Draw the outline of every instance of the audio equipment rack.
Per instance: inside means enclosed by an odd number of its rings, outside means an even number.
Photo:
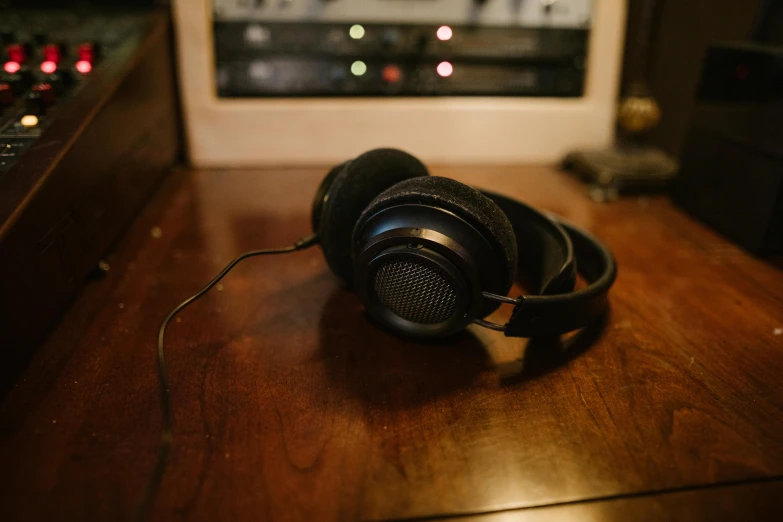
[[[285,164],[326,165],[380,146],[404,149],[431,163],[479,163],[554,162],[576,147],[600,147],[612,142],[625,14],[625,0],[241,0],[172,0],[178,46],[178,60],[190,160],[194,165],[219,167]]]
[[[590,0],[531,0],[524,1],[428,0],[301,0],[286,2],[247,2],[243,0],[213,0],[217,92],[220,97],[315,96],[469,96],[474,95],[579,97],[583,94],[586,58],[592,11]]]

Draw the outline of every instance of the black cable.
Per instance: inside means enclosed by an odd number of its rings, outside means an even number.
[[[157,341],[157,369],[162,417],[161,437],[157,461],[142,498],[137,507],[133,520],[137,522],[144,520],[148,517],[153,502],[165,471],[173,439],[172,435],[171,402],[169,386],[165,368],[164,351],[164,337],[166,328],[170,322],[179,312],[204,295],[234,268],[237,264],[245,259],[256,256],[288,253],[305,249],[317,243],[317,236],[312,234],[299,240],[291,246],[272,249],[265,249],[247,252],[235,258],[203,288],[198,292],[175,307],[164,319],[159,329]]]

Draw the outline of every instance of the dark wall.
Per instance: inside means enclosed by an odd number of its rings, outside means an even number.
[[[657,0],[660,11],[659,22],[659,31],[652,49],[652,57],[649,69],[653,92],[661,105],[663,121],[650,135],[651,142],[674,155],[678,155],[688,128],[693,107],[693,98],[696,91],[701,73],[701,65],[708,45],[718,42],[727,41],[747,40],[751,34],[760,0]],[[627,74],[634,70],[631,64],[633,53],[629,52],[629,47],[638,31],[643,4],[643,0],[630,0],[628,32],[624,66],[623,70]]]

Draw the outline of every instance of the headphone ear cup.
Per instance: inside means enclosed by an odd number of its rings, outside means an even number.
[[[322,184],[323,195],[317,198],[313,206],[313,224],[326,260],[332,272],[349,285],[353,283],[352,232],[355,225],[366,206],[380,193],[398,183],[412,178],[429,176],[427,169],[417,158],[405,152],[395,149],[376,149],[365,153],[352,160],[332,170]]]
[[[502,287],[492,291],[506,296],[511,288],[516,274],[518,253],[516,237],[508,217],[493,201],[475,189],[449,178],[431,176],[424,178],[416,178],[400,182],[377,196],[368,206],[359,218],[355,230],[359,230],[369,218],[383,209],[404,204],[430,205],[444,209],[463,219],[480,233],[491,246],[499,268],[502,272]],[[498,307],[490,301],[483,311],[484,316]],[[422,227],[426,228],[427,224],[422,222]]]

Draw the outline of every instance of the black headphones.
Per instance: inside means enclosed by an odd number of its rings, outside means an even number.
[[[249,251],[235,258],[202,289],[178,305],[164,318],[157,336],[157,365],[163,422],[158,460],[135,514],[138,521],[148,514],[163,475],[172,441],[172,408],[164,357],[164,341],[167,324],[183,309],[206,293],[243,260],[255,256],[284,254],[301,250],[320,242],[329,268],[348,285],[354,285],[368,312],[381,323],[402,334],[421,337],[442,337],[454,334],[472,322],[519,337],[556,335],[585,327],[598,318],[607,307],[607,294],[616,276],[616,264],[610,251],[589,233],[549,217],[528,206],[503,196],[477,190],[450,179],[430,176],[425,166],[410,154],[394,149],[375,149],[332,169],[318,188],[312,208],[313,233],[286,247]],[[529,277],[538,295],[506,298],[518,270]],[[503,303],[514,304],[513,316],[506,325],[491,324],[483,319]],[[577,261],[588,286],[575,292]]]
[[[312,225],[328,264],[335,275],[356,290],[369,314],[382,324],[402,334],[420,337],[442,337],[454,334],[472,322],[504,332],[506,336],[525,337],[560,334],[585,327],[600,316],[607,307],[607,293],[616,278],[616,264],[610,250],[590,234],[507,197],[474,189],[449,178],[430,176],[425,166],[415,157],[395,149],[375,149],[332,168],[318,188],[312,208]],[[529,277],[538,294],[514,299],[507,297],[518,271]],[[512,317],[505,326],[483,320],[503,303],[515,305]],[[589,285],[575,292],[577,266]]]

